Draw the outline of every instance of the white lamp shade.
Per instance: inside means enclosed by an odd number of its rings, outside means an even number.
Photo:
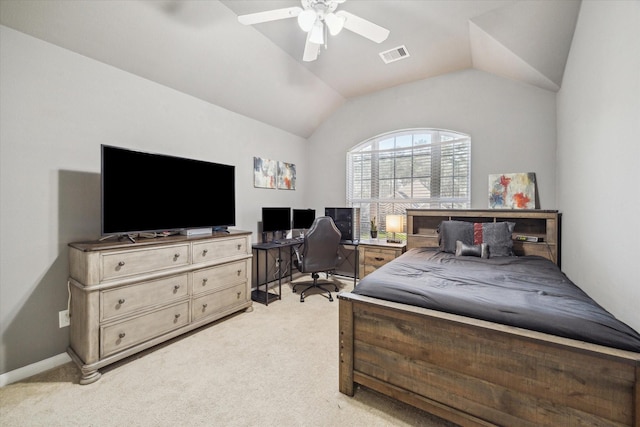
[[[301,12],[298,16],[298,23],[300,27],[303,31],[307,32],[311,31],[317,18],[316,12],[312,9],[308,9]]]
[[[344,26],[345,22],[345,18],[337,15],[333,13],[328,13],[324,19],[327,26],[330,34],[334,36],[340,33]]]
[[[322,21],[318,20],[319,21],[316,21],[311,30],[310,36],[309,38],[309,42],[320,45],[324,44],[324,27]]]
[[[402,221],[403,219],[402,215],[387,215],[386,218],[386,231],[394,233],[403,231],[403,225]]]

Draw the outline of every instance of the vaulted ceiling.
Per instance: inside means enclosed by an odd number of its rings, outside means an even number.
[[[380,45],[347,30],[332,36],[316,61],[302,62],[305,36],[293,18],[247,26],[238,23],[237,15],[301,5],[299,0],[124,0],[98,1],[57,0],[0,0],[0,23],[43,40],[303,137],[309,137],[319,125],[348,99],[410,82],[470,68],[474,68],[552,91],[560,88],[580,5],[579,0],[348,0],[338,7],[390,30],[390,36]],[[404,45],[410,56],[385,65],[378,53]]]

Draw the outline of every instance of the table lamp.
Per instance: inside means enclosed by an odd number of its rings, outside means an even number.
[[[403,215],[386,215],[386,221],[387,243],[401,243],[401,240],[395,240],[395,232],[403,232]],[[389,233],[393,233],[393,238],[389,240]]]

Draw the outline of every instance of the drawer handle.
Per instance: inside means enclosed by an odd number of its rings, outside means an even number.
[[[206,303],[202,305],[203,310],[207,308],[208,304],[207,305]]]
[[[127,335],[123,332],[122,332],[120,333],[119,334],[119,338],[122,339]]]
[[[124,261],[120,261],[119,263],[118,261],[118,266],[121,267],[125,265],[125,262]]]
[[[175,318],[176,320],[180,317],[180,313],[176,313],[178,314],[175,314]]]
[[[242,271],[240,269],[238,270],[237,271],[237,275],[240,276]]]
[[[377,261],[382,261],[385,259],[381,257],[375,257],[374,259]]]
[[[239,299],[240,298],[242,293],[240,292],[241,291],[237,292],[237,299]]]
[[[174,259],[178,259],[180,257],[180,253],[176,253],[175,255],[174,253]]]
[[[239,244],[237,246],[237,250],[241,250],[242,246],[243,245]]]
[[[203,278],[202,281],[202,286],[206,286],[206,284],[208,280],[208,278]]]
[[[178,291],[180,289],[180,285],[175,285],[174,288],[174,292]]]
[[[203,256],[206,256],[208,252],[208,249],[204,249],[202,252]]]
[[[118,304],[121,305],[125,303],[125,299],[123,298],[122,298],[118,300]]]

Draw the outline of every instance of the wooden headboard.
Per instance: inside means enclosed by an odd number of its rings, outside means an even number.
[[[537,255],[549,259],[560,266],[560,222],[561,214],[554,210],[482,210],[472,209],[468,210],[446,209],[407,209],[407,248],[422,247],[438,247],[438,225],[445,220],[456,220],[472,222],[498,222],[507,221],[516,223],[513,235],[514,239],[518,235],[534,236],[540,238],[540,242],[524,242],[514,240],[514,252],[518,255]]]

